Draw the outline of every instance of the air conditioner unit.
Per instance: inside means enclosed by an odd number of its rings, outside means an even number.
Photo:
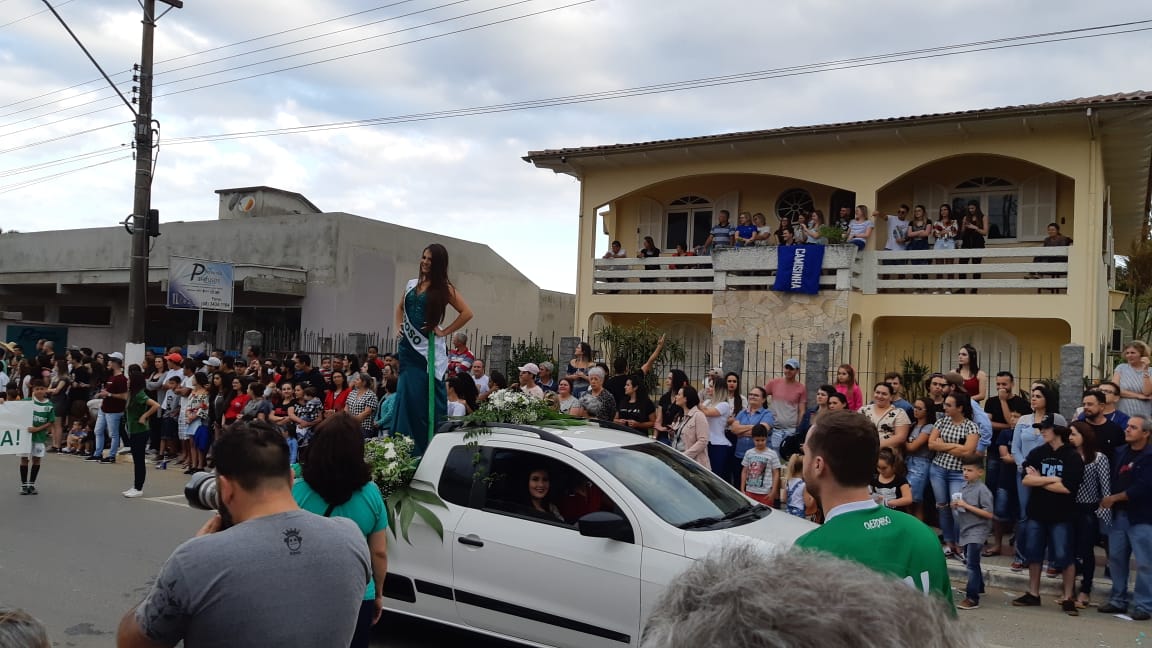
[[[1123,343],[1122,340],[1122,329],[1118,328],[1113,328],[1109,348],[1109,352],[1114,353],[1121,353]]]

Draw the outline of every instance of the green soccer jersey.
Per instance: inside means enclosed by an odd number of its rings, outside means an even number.
[[[41,401],[33,399],[33,411],[32,427],[37,427],[56,420],[55,408],[52,402],[48,400]],[[42,444],[47,442],[50,428],[45,428],[43,431],[32,433],[32,442]]]
[[[825,552],[840,558],[855,561],[877,571],[893,575],[923,592],[940,597],[955,612],[946,562],[936,535],[929,527],[910,515],[881,506],[871,506],[837,514],[820,527],[800,537],[795,544],[800,548]]]

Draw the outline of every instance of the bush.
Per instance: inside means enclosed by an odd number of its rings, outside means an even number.
[[[926,365],[912,358],[906,357],[901,362],[901,378],[906,401],[913,402],[918,398],[924,398],[927,394],[927,389],[924,383],[931,369]]]
[[[552,356],[552,349],[546,345],[542,339],[534,339],[527,341],[521,341],[511,346],[508,363],[504,370],[504,375],[509,378],[510,384],[516,384],[518,373],[518,367],[523,366],[528,363],[534,363],[538,365],[546,361],[550,361],[555,365],[557,361]],[[563,372],[554,372],[555,375]]]
[[[631,371],[638,371],[656,348],[659,339],[664,332],[653,326],[645,319],[633,326],[608,325],[595,332],[591,338],[604,354],[605,361],[611,366],[614,360],[619,357],[624,357]],[[683,345],[679,340],[665,338],[663,349],[654,363],[654,367],[671,363],[682,363],[686,357]],[[645,385],[649,394],[653,393],[660,379],[653,370],[645,376]]]

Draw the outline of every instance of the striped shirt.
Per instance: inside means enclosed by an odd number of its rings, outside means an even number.
[[[33,399],[32,416],[32,426],[37,427],[56,420],[54,404],[49,400],[42,401]],[[50,428],[46,428],[43,430],[32,434],[32,442],[38,444],[43,444],[47,442]]]
[[[1084,477],[1074,499],[1077,504],[1092,505],[1097,507],[1097,514],[1106,524],[1111,525],[1111,510],[1098,507],[1100,501],[1111,493],[1110,486],[1110,466],[1107,456],[1101,452],[1097,452],[1095,460],[1084,466]]]

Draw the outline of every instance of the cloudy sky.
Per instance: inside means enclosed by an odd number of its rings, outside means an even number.
[[[190,0],[163,18],[156,33],[156,114],[164,140],[434,112],[564,96],[1009,37],[1152,19],[1147,0],[890,1],[802,0],[592,0],[572,6],[578,0]],[[1046,101],[1151,88],[1152,30],[1125,34],[591,103],[270,137],[165,145],[160,154],[153,201],[165,220],[203,220],[216,218],[215,188],[268,185],[304,194],[323,210],[343,211],[486,243],[546,289],[574,291],[578,196],[576,180],[534,168],[519,159],[528,150],[634,141]],[[0,0],[0,228],[28,231],[114,225],[131,211],[133,164],[117,147],[131,140],[130,113],[102,80],[58,91],[99,77],[77,46],[38,0]],[[135,0],[55,0],[61,13],[109,74],[128,70],[139,58],[140,8]],[[125,73],[112,76],[127,93],[133,83]],[[334,57],[338,60],[265,74]]]

